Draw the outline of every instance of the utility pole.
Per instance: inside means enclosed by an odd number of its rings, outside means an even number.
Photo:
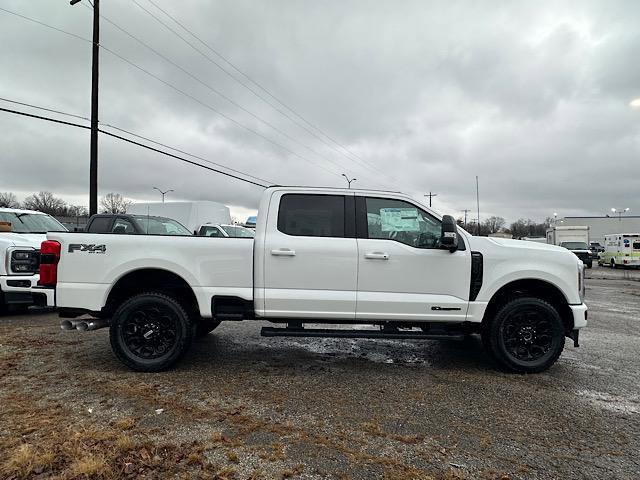
[[[350,190],[351,186],[351,183],[357,180],[356,178],[349,179],[349,177],[345,174],[343,172],[342,176],[345,177],[345,178],[348,183],[348,187]]]
[[[99,6],[100,0],[93,0],[93,34],[92,57],[92,79],[91,102],[91,122],[90,145],[89,201],[89,215],[93,215],[97,213],[98,207],[98,106],[99,96],[98,92],[99,82],[99,21],[100,16],[99,11]],[[70,0],[70,5],[75,5],[82,0]]]
[[[166,202],[165,201],[165,195],[170,192],[174,192],[174,190],[172,189],[168,189],[170,190],[163,191],[157,187],[154,186],[153,189],[155,189],[159,191],[161,193],[162,197],[162,203]]]
[[[429,197],[429,207],[433,206],[432,205],[432,197],[433,197],[437,196],[437,194],[430,191],[429,190],[429,194],[426,194],[423,196],[428,197]]]
[[[462,209],[464,210],[460,210],[464,213],[464,226],[466,230],[467,224],[467,213],[471,211],[470,209]]]
[[[480,217],[479,196],[479,186],[478,177],[476,174],[476,184],[477,204],[477,221],[476,234],[479,235],[480,231]]]

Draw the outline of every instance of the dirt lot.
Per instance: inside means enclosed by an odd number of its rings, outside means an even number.
[[[110,352],[107,329],[89,333],[59,331],[56,314],[36,312],[0,318],[0,478],[87,478],[278,478],[411,479],[434,478],[639,478],[640,467],[640,273],[594,267],[586,284],[591,324],[582,332],[580,349],[574,349],[568,341],[560,361],[545,374],[526,376],[498,372],[484,355],[479,341],[451,342],[290,339],[267,339],[259,337],[259,322],[227,323],[196,345],[176,370],[159,374],[135,374],[122,367]]]

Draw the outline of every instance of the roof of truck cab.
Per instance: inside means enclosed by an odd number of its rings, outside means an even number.
[[[36,214],[43,215],[47,215],[46,213],[38,211],[32,210],[23,209],[15,208],[10,208],[0,207],[0,212],[17,213]]]

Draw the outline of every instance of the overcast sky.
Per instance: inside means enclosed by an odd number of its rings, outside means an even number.
[[[123,128],[274,183],[343,186],[342,172],[358,179],[353,186],[402,190],[416,196],[435,191],[434,208],[458,216],[463,208],[475,209],[475,174],[480,178],[481,216],[496,214],[508,219],[605,213],[612,207],[628,207],[640,215],[640,110],[630,103],[640,96],[640,1],[563,2],[349,1],[268,1],[152,0],[310,124],[305,123],[145,0],[102,0],[101,45],[186,93],[176,91],[103,49],[100,58],[100,121]],[[91,44],[0,11],[0,96],[89,117],[90,110]],[[12,191],[21,196],[47,189],[76,204],[87,204],[89,135],[86,131],[0,113],[0,191]],[[234,206],[239,216],[256,207],[262,189],[102,136],[100,140],[99,193],[117,192],[138,200],[160,199],[153,186],[176,189],[169,199],[216,200]],[[86,38],[91,38],[91,13],[86,0],[72,7],[67,0],[1,0],[0,6]],[[115,28],[107,18],[186,70],[190,76]],[[197,47],[208,59],[146,13],[143,6]],[[281,111],[277,111],[214,64],[218,63]],[[349,151],[345,151],[308,124],[318,128]]]

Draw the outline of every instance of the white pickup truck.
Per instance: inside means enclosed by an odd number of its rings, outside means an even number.
[[[46,239],[46,231],[66,231],[65,227],[51,216],[38,211],[10,208],[0,208],[0,313],[9,309],[23,309],[35,303],[44,303],[44,297],[32,289],[38,282],[39,249],[42,241]]]
[[[70,233],[51,233],[42,245],[40,281],[50,304],[59,307],[63,328],[89,330],[109,326],[112,349],[122,362],[134,370],[158,371],[173,365],[187,350],[194,335],[208,333],[222,321],[265,320],[284,326],[261,328],[264,336],[358,337],[408,339],[459,338],[480,333],[489,355],[505,368],[520,372],[538,372],[547,369],[559,358],[568,336],[578,345],[578,330],[587,324],[582,263],[565,248],[524,241],[476,237],[457,227],[451,216],[440,216],[403,193],[325,188],[272,187],[265,190],[259,209],[255,240],[249,239]],[[357,328],[308,328],[310,324],[362,324]],[[93,315],[95,320],[68,320],[84,314]]]

